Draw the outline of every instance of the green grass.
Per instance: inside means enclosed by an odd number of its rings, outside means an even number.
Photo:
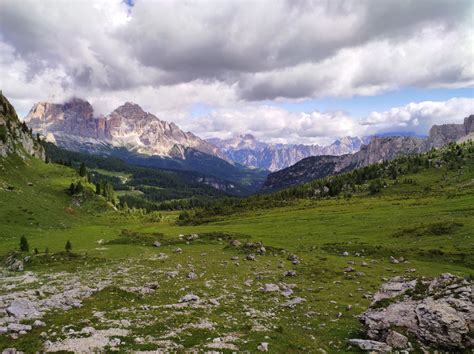
[[[474,176],[473,161],[469,161],[462,170],[431,169],[400,178],[400,182],[389,181],[389,186],[376,196],[356,195],[349,199],[341,198],[296,201],[284,207],[240,212],[199,226],[179,226],[174,223],[177,213],[163,213],[162,223],[152,223],[146,216],[130,215],[110,210],[101,198],[94,197],[77,206],[71,204],[71,197],[65,191],[71,182],[78,179],[74,171],[66,167],[29,160],[24,163],[13,157],[0,161],[0,256],[4,257],[18,246],[21,235],[28,237],[30,250],[50,248],[50,255],[35,255],[25,269],[40,275],[66,272],[80,276],[82,280],[106,278],[111,270],[114,283],[84,301],[83,307],[65,312],[51,312],[45,318],[47,327],[41,331],[51,330],[51,340],[61,338],[61,328],[66,325],[108,327],[93,316],[93,311],[105,311],[108,321],[127,318],[131,321],[130,336],[125,338],[121,350],[154,350],[160,347],[155,342],[176,329],[185,329],[169,339],[185,348],[203,349],[215,338],[233,334],[238,338],[234,343],[239,349],[255,352],[259,342],[269,342],[271,352],[317,352],[319,348],[336,353],[349,351],[346,338],[361,337],[361,328],[356,317],[371,304],[364,294],[375,292],[386,278],[406,274],[407,267],[418,269],[412,276],[433,276],[446,272],[472,278],[474,253]],[[282,307],[283,297],[257,291],[264,283],[297,283],[294,295],[308,300],[292,309]],[[13,346],[31,353],[42,349],[42,340],[35,330],[14,340],[0,335],[0,348]],[[178,303],[181,296],[191,292],[204,299],[219,298],[220,305],[201,308],[170,309],[162,306]],[[229,239],[238,239],[243,243],[260,241],[271,251],[253,262],[243,260],[248,252],[229,246]],[[155,292],[141,296],[120,288],[156,281],[160,286]],[[349,260],[356,261],[354,268],[366,274],[360,277],[342,272]],[[214,329],[199,329],[191,326],[205,318],[214,323]],[[194,241],[179,240],[177,235],[197,233],[202,237]],[[286,260],[289,253],[298,255],[303,261],[295,266]],[[390,264],[389,256],[405,257],[409,263]],[[74,256],[63,253],[66,241],[71,240]],[[295,268],[297,277],[283,278],[282,271]],[[164,272],[179,269],[178,278],[168,278]],[[199,275],[199,279],[189,280],[185,275],[191,270]],[[150,241],[157,239],[164,244],[158,248],[151,246]],[[138,344],[133,338],[155,338]],[[401,183],[405,177],[415,180],[415,184]],[[229,258],[233,256],[240,257],[238,266]],[[156,258],[159,253],[166,253],[167,259]],[[125,274],[115,271],[123,267],[128,268]],[[255,329],[260,326],[267,330],[261,333]],[[368,267],[361,267],[361,261],[368,262]],[[349,312],[345,308],[349,303],[353,306]],[[173,253],[178,246],[183,253]],[[351,256],[340,256],[346,250]],[[243,284],[252,279],[251,286]]]

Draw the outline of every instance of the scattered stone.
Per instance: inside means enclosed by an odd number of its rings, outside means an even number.
[[[197,234],[191,234],[187,236],[186,235],[186,240],[189,241],[193,241],[199,239],[199,235]]]
[[[280,290],[280,287],[276,284],[275,284],[269,283],[271,284],[265,284],[264,287],[259,289],[262,292],[275,292]]]
[[[393,348],[386,344],[382,342],[372,340],[356,339],[351,339],[350,338],[349,343],[358,347],[363,350],[370,351],[372,351],[384,353],[388,353],[392,352]]]
[[[345,251],[344,252],[343,251],[341,255],[344,256],[349,256],[349,252]]]
[[[230,259],[233,261],[238,261],[239,259],[239,257],[237,256],[232,256]]]
[[[364,260],[361,264],[362,267],[368,267],[368,262],[367,264]]]
[[[405,272],[409,273],[413,273],[417,271],[415,268],[410,268],[405,270],[407,271]]]
[[[197,279],[198,277],[198,275],[197,274],[193,272],[189,272],[187,275],[187,278],[190,279]]]
[[[256,258],[255,254],[249,254],[246,256],[246,260],[251,261],[255,261],[256,259]]]
[[[11,271],[22,271],[24,270],[24,266],[23,261],[19,260],[13,258],[10,262],[7,258],[6,266],[7,264],[7,269]]]
[[[233,240],[232,240],[228,243],[233,247],[239,247],[241,246],[241,242],[239,240],[235,239]]]
[[[282,306],[286,307],[290,307],[292,308],[296,306],[296,305],[306,301],[306,299],[301,297],[296,297],[294,298],[289,300],[282,304]]]
[[[350,311],[352,308],[352,304],[351,306],[350,304],[346,306],[346,311]]]
[[[182,249],[178,247],[179,248],[177,248],[172,252],[177,253],[182,253]]]
[[[257,349],[262,352],[268,352],[268,347],[269,343],[266,342],[262,342],[258,347],[257,345]]]
[[[293,254],[292,254],[290,255],[289,255],[287,259],[293,264],[296,265],[300,263],[300,260],[298,256]]]
[[[283,274],[283,276],[290,277],[295,277],[297,275],[295,270],[287,270],[289,271],[285,271]]]
[[[349,266],[350,267],[346,267],[344,270],[345,273],[350,272],[354,272],[355,270],[355,269]]]
[[[184,296],[180,299],[180,302],[191,302],[198,301],[201,299],[196,295],[192,294],[188,294]]]
[[[32,330],[32,326],[30,325],[21,324],[17,323],[10,323],[7,328],[9,332],[18,332],[16,333],[23,332],[27,332]]]
[[[267,252],[266,251],[265,247],[262,246],[260,247],[256,250],[256,253],[259,255],[263,255]]]
[[[44,322],[40,320],[35,320],[33,324],[34,327],[42,327],[46,326],[45,322]]]
[[[162,246],[161,245],[161,242],[157,241],[154,241],[153,244],[153,246],[158,247]]]
[[[169,271],[164,274],[169,278],[175,278],[179,275],[179,271]]]

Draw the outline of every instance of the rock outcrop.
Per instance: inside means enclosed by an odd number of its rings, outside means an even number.
[[[367,337],[372,341],[385,343],[391,347],[402,349],[408,347],[408,338],[416,337],[420,345],[457,351],[474,348],[474,341],[470,336],[474,328],[474,308],[472,300],[473,284],[462,278],[446,273],[430,280],[424,279],[411,280],[399,277],[394,278],[382,286],[379,292],[375,294],[371,307],[358,318],[364,326]]]
[[[75,98],[63,104],[55,104],[44,102],[36,103],[28,114],[25,120],[35,133],[39,133],[66,149],[93,152],[97,152],[115,147],[125,147],[130,150],[144,154],[184,158],[186,148],[192,148],[199,151],[222,158],[218,148],[189,132],[182,131],[173,123],[169,123],[160,119],[152,114],[144,111],[139,105],[128,102],[116,109],[107,116],[96,116],[90,103],[81,99]]]
[[[32,134],[28,127],[19,120],[15,110],[6,97],[0,92],[0,157],[5,157],[10,154],[14,153],[23,158],[30,156],[34,156],[44,160],[45,156],[44,149],[38,140],[33,138]]]
[[[469,117],[465,118],[463,124],[454,124],[434,125],[430,130],[429,137],[428,139],[430,147],[440,147],[454,141],[457,141],[468,135],[474,132],[474,115],[470,115]]]
[[[265,190],[275,190],[311,181],[311,180],[328,176],[349,171],[356,168],[367,166],[373,164],[392,160],[401,155],[416,154],[426,152],[433,148],[439,148],[451,142],[462,141],[474,135],[474,114],[464,119],[464,124],[450,124],[431,127],[429,138],[407,137],[398,136],[390,137],[373,137],[369,144],[361,146],[360,151],[353,154],[348,154],[340,156],[314,156],[306,158],[291,166],[285,169],[269,174],[262,188]]]

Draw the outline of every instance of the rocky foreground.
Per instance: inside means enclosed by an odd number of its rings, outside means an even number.
[[[473,284],[465,279],[446,273],[432,279],[408,279],[401,277],[395,277],[385,284],[381,288],[375,295],[371,307],[358,318],[364,326],[366,335],[370,339],[351,339],[350,343],[363,349],[381,352],[390,352],[397,349],[413,348],[414,340],[425,347],[445,348],[450,351],[460,351],[474,348],[474,341],[470,336],[474,328],[474,310],[472,298],[473,290]]]

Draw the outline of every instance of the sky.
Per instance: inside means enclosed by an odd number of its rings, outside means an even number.
[[[91,102],[97,115],[107,114],[126,101],[138,103],[146,110],[204,138],[215,137],[227,138],[242,133],[250,133],[267,142],[319,144],[344,136],[360,136],[392,132],[425,135],[433,124],[461,123],[464,117],[474,113],[474,0],[307,0],[211,1],[93,0],[0,0],[0,87],[22,116],[26,115],[35,102],[44,101],[62,103],[73,97],[83,98]]]

